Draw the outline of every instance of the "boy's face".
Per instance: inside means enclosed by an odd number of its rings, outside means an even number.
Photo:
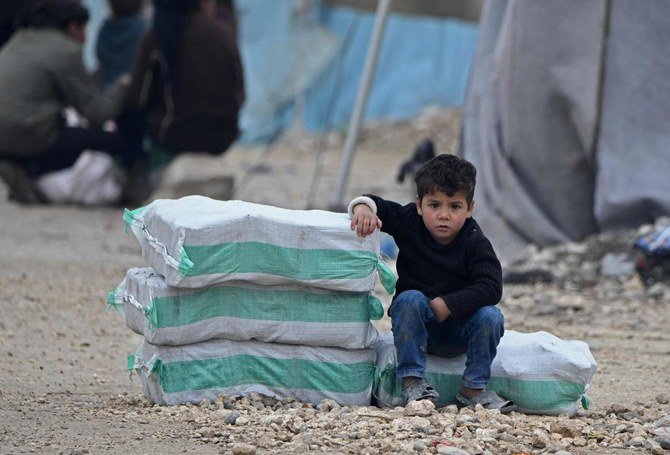
[[[417,197],[416,205],[418,214],[422,217],[424,224],[434,239],[441,244],[448,244],[453,241],[463,226],[466,220],[471,217],[474,207],[474,200],[468,208],[465,192],[461,191],[456,192],[453,196],[449,196],[439,190],[433,193],[426,193],[420,201]]]

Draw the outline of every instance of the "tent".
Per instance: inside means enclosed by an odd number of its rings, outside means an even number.
[[[485,3],[482,13],[476,54],[463,113],[462,155],[477,165],[476,217],[502,257],[513,260],[528,242],[543,246],[581,239],[598,231],[633,228],[670,213],[670,130],[667,126],[670,118],[670,2],[659,0],[636,2],[625,0],[492,0]]]

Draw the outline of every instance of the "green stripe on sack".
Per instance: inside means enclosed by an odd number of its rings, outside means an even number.
[[[281,276],[303,281],[317,280],[360,279],[368,277],[375,271],[378,260],[375,254],[363,250],[306,249],[284,247],[258,242],[233,242],[214,245],[184,246],[185,253],[194,266],[184,270],[186,276],[210,274],[259,273]]]
[[[136,368],[135,361],[135,355],[133,354],[131,354],[127,356],[127,371],[131,371],[135,369]]]
[[[379,271],[380,279],[382,285],[389,295],[395,293],[395,288],[397,279],[394,273],[388,265],[380,258],[377,265]]]
[[[377,316],[382,303],[377,299],[364,293],[321,294],[291,290],[267,290],[244,288],[229,286],[219,286],[180,296],[155,297],[147,312],[153,328],[176,327],[218,317],[231,317],[254,320],[312,322],[319,323],[336,323],[369,322],[371,315]]]
[[[489,388],[503,394],[506,398],[514,401],[519,407],[532,410],[558,410],[569,406],[581,398],[585,391],[584,386],[574,382],[553,380],[541,381],[525,381],[516,379],[501,377],[492,377],[489,383]]]
[[[530,381],[501,377],[491,377],[487,388],[493,390],[508,399],[514,401],[516,405],[523,409],[548,411],[564,409],[572,405],[575,401],[580,400],[584,409],[588,409],[588,399],[583,399],[585,390],[584,386],[574,382],[553,380],[539,381]],[[432,373],[427,371],[426,379],[440,395],[439,404],[455,403],[455,396],[460,390],[462,375]],[[382,374],[381,382],[382,388],[386,394],[399,398],[403,397],[400,381],[395,379],[395,369],[388,371],[386,368]]]
[[[122,218],[126,225],[126,233],[128,233],[128,229],[132,224],[137,222],[137,216],[138,218],[147,206],[143,206],[133,210],[125,209]]]
[[[165,393],[173,393],[214,388],[226,388],[244,384],[260,384],[272,387],[329,391],[341,393],[360,393],[370,389],[373,383],[376,368],[372,362],[364,362],[349,364],[328,363],[301,359],[289,359],[271,358],[249,355],[237,355],[223,358],[166,363],[160,362],[155,369],[159,383]]]

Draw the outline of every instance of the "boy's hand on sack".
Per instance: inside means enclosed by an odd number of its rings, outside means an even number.
[[[438,323],[444,322],[451,314],[451,312],[444,299],[439,296],[429,301],[429,306],[432,310]]]
[[[353,209],[353,216],[351,222],[351,229],[356,231],[358,236],[364,237],[373,233],[377,228],[381,229],[382,225],[381,221],[366,204],[358,204]]]

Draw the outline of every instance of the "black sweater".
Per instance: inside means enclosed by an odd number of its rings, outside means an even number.
[[[367,195],[375,201],[378,210],[377,214],[382,222],[382,230],[393,237],[399,249],[396,267],[398,274],[395,297],[406,290],[419,290],[431,299],[440,296],[444,299],[451,312],[451,317],[457,319],[468,316],[481,307],[488,305],[495,305],[500,301],[502,294],[502,275],[501,266],[491,244],[473,218],[467,219],[458,235],[450,244],[442,245],[435,241],[425,226],[413,203],[404,206],[372,195]]]

